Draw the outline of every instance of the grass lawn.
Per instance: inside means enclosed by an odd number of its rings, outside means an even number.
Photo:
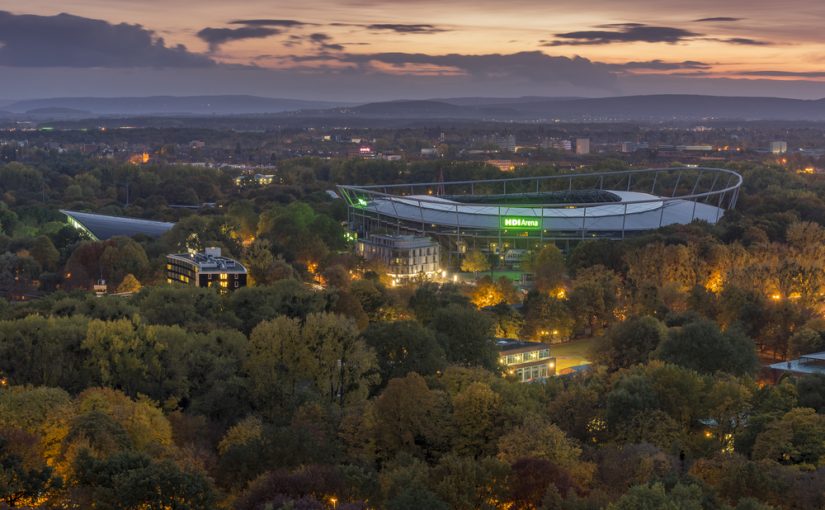
[[[595,337],[576,340],[561,344],[552,344],[550,350],[551,356],[556,357],[556,371],[558,372],[577,365],[589,364],[594,349],[597,341]]]

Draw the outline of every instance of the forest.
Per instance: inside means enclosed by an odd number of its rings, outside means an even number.
[[[825,507],[825,376],[770,378],[763,364],[825,349],[825,179],[764,164],[729,164],[745,177],[740,204],[716,226],[699,223],[663,229],[624,241],[585,241],[565,252],[550,244],[527,261],[536,283],[528,292],[480,270],[474,285],[426,283],[393,286],[378,267],[352,256],[346,235],[344,204],[324,193],[338,183],[395,183],[431,180],[445,167],[451,179],[482,179],[498,171],[480,164],[440,161],[405,163],[305,158],[280,162],[275,186],[237,188],[232,171],[169,165],[136,166],[44,153],[29,161],[0,164],[0,289],[24,299],[0,302],[0,504],[10,508],[189,509],[456,509],[460,510],[805,509]],[[594,337],[590,370],[533,384],[518,383],[498,365],[496,336],[560,343]],[[166,286],[163,271],[165,254],[216,245],[248,266],[253,285],[225,295],[206,289]],[[85,210],[178,222],[164,237],[91,241],[66,225],[59,209]],[[95,297],[89,286],[101,277],[118,296]],[[523,176],[562,172],[556,167],[536,165],[517,169]],[[597,170],[623,170],[623,163],[607,159],[594,163]],[[217,203],[196,211],[169,205]]]

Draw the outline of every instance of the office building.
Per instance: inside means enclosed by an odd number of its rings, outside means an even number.
[[[550,356],[550,346],[544,343],[523,341],[512,339],[499,338],[495,340],[499,353],[499,363],[508,375],[514,376],[518,382],[529,382],[541,380],[555,375],[556,359]]]
[[[585,155],[590,154],[590,138],[576,138],[576,154],[581,155]]]
[[[770,144],[770,152],[773,154],[783,154],[787,153],[787,142],[781,141],[772,141]]]
[[[167,254],[167,283],[178,283],[200,287],[218,287],[222,293],[233,291],[247,285],[247,270],[243,265],[232,259],[221,256],[220,248],[206,248],[203,253]]]
[[[431,278],[437,275],[440,271],[440,247],[438,243],[428,237],[409,235],[394,235],[376,234],[363,239],[359,239],[356,244],[356,253],[368,260],[378,260],[384,263],[388,268],[388,275],[395,281],[400,281],[421,276]]]

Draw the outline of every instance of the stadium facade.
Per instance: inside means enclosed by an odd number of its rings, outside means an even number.
[[[686,224],[699,220],[714,224],[736,205],[742,181],[740,174],[727,169],[696,167],[669,168],[569,174],[471,181],[418,183],[397,185],[337,186],[348,205],[348,221],[350,227],[360,238],[378,234],[417,235],[438,239],[450,259],[472,248],[514,259],[549,242],[559,243],[563,248],[572,242],[589,239],[619,239],[672,224]]]

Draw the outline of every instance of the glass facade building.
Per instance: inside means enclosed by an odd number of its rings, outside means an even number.
[[[235,260],[220,256],[220,248],[208,248],[202,253],[173,254],[167,255],[166,272],[168,283],[176,283],[206,288],[211,287],[217,287],[223,293],[230,292],[247,285],[247,272],[245,267]]]

